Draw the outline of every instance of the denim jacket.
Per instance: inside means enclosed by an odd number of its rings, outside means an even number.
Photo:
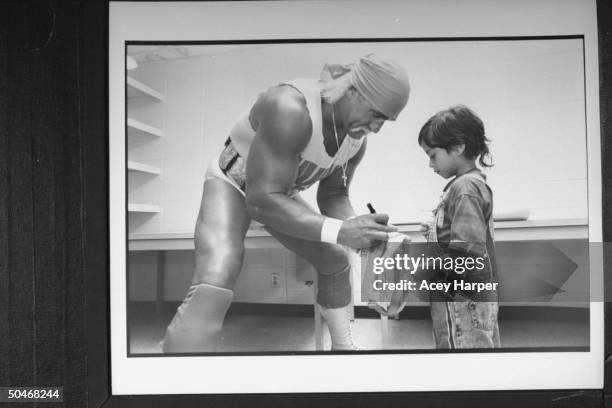
[[[493,222],[493,206],[492,191],[486,183],[486,177],[477,168],[469,172],[455,178],[445,186],[440,202],[434,211],[434,216],[428,239],[429,250],[438,256],[455,258],[462,257],[482,258],[484,268],[468,270],[458,273],[454,271],[446,271],[436,275],[444,280],[454,280],[459,279],[468,282],[497,282],[497,269],[495,257]],[[473,294],[466,293],[471,299]],[[488,297],[485,292],[484,297]]]

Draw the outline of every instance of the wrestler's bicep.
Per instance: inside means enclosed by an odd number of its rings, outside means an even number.
[[[311,124],[307,109],[295,96],[285,92],[280,95],[273,95],[266,100],[261,101],[256,107],[258,126],[249,152],[246,171],[247,183],[247,196],[254,194],[285,193],[291,189],[296,177],[300,154],[310,139]]]
[[[276,146],[272,146],[266,141],[267,137],[261,137],[254,140],[249,153],[246,169],[246,178],[247,192],[254,193],[280,193],[289,191],[295,179],[296,175],[299,156],[284,152]]]

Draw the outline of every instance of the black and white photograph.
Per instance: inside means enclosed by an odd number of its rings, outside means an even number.
[[[589,332],[586,252],[588,239],[587,164],[582,42],[580,38],[538,40],[194,45],[127,45],[127,56],[135,68],[128,70],[127,139],[129,263],[127,280],[130,355],[155,353],[276,352],[367,350],[425,350],[435,348],[431,320],[443,318],[427,303],[410,302],[398,317],[385,322],[387,305],[368,309],[368,299],[363,297],[361,268],[354,267],[357,249],[376,247],[378,235],[350,224],[342,226],[356,241],[337,242],[348,248],[341,249],[317,242],[323,216],[383,223],[367,213],[369,201],[413,244],[427,240],[420,231],[449,181],[467,174],[477,175],[484,191],[468,205],[463,192],[450,203],[454,211],[436,226],[437,234],[470,243],[483,242],[488,221],[494,226],[495,248],[489,258],[496,264],[502,291],[507,283],[530,295],[520,301],[501,297],[500,340],[470,347],[565,349],[589,350]],[[262,151],[263,168],[247,161],[259,134],[251,127],[268,119],[256,116],[276,94],[288,86],[300,92],[307,79],[316,89],[316,101],[306,99],[311,131],[320,133],[316,151],[307,140],[291,166],[274,171],[272,152]],[[436,136],[456,140],[475,152],[461,168],[429,161],[426,142],[417,141],[430,117],[454,134]],[[321,89],[350,75],[350,84],[334,103],[325,102]],[[370,110],[363,113],[348,103],[354,88]],[[337,157],[345,140],[355,144],[344,163]],[[277,127],[288,126],[282,111],[270,114]],[[283,194],[278,203],[258,195],[258,187],[270,194]],[[558,259],[547,260],[546,246],[558,249]],[[534,272],[514,259],[541,264]],[[432,140],[428,143],[450,150],[454,145]],[[370,83],[382,88],[363,97]],[[461,231],[461,222],[469,222],[475,231]],[[320,166],[324,157],[333,164],[329,170]],[[285,137],[295,139],[293,124]],[[378,54],[396,56],[397,60],[386,60]],[[170,323],[166,309],[176,312]],[[270,150],[283,141],[272,139]]]
[[[520,388],[524,382],[504,383],[503,376],[510,367],[524,374],[530,361],[566,370],[601,353],[599,309],[601,269],[588,244],[602,241],[595,231],[601,223],[597,187],[599,133],[592,126],[593,51],[585,35],[589,22],[563,13],[558,21],[571,21],[584,31],[560,30],[553,24],[523,31],[477,20],[482,29],[466,28],[466,23],[417,31],[413,3],[389,2],[389,11],[361,2],[306,2],[267,3],[250,14],[225,2],[168,7],[164,4],[112,4],[111,20],[131,22],[135,12],[146,10],[151,15],[128,28],[111,30],[110,88],[124,103],[110,105],[111,135],[111,221],[111,263],[113,354],[123,360],[113,379],[120,384],[132,369],[182,371],[212,366],[204,386],[183,373],[160,385],[164,393],[349,391]],[[274,20],[269,11],[315,14],[308,5],[334,12],[351,3],[362,17],[370,12],[371,24],[362,30],[346,22],[341,31],[329,26],[307,35],[291,26],[295,14],[268,31],[227,32],[195,25],[195,16],[246,25],[250,19]],[[319,373],[325,364],[343,365],[347,371],[390,365],[393,360],[413,364],[427,374],[407,385],[399,380],[364,386],[367,380]],[[454,378],[441,384],[430,381],[441,361],[489,366],[492,372],[484,379]],[[260,364],[270,364],[259,381],[238,387],[222,380],[223,373],[245,366],[245,378]],[[313,381],[296,384],[281,379],[283,370],[295,364]],[[142,383],[116,386],[129,393],[159,393],[160,386]],[[159,31],[152,28],[162,15],[177,19]],[[453,8],[441,2],[424,14],[430,17]],[[538,389],[557,379],[541,376]],[[471,10],[482,10],[483,2],[474,1]]]

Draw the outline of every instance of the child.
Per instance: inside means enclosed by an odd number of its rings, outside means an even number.
[[[490,155],[483,123],[469,108],[459,105],[437,113],[426,122],[419,133],[418,142],[429,158],[429,165],[435,173],[446,179],[452,178],[443,191],[442,198],[434,213],[434,220],[427,232],[429,245],[434,247],[444,266],[434,271],[427,271],[428,279],[449,283],[448,290],[430,291],[431,312],[436,348],[491,348],[500,347],[499,331],[497,317],[498,313],[497,290],[473,290],[479,282],[488,288],[497,288],[497,274],[495,260],[493,234],[493,210],[492,191],[486,183],[485,175],[476,167],[476,159],[484,167],[493,166],[484,160]]]

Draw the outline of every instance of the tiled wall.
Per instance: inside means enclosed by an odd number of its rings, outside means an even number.
[[[294,254],[282,248],[267,248],[263,249],[249,249],[245,257],[244,266],[234,289],[235,293],[234,301],[241,302],[311,304],[313,300],[312,271],[311,267],[302,261],[297,262]],[[156,289],[157,253],[153,252],[143,251],[130,252],[129,263],[130,278],[129,283],[129,299],[133,301],[155,301]],[[193,251],[169,251],[166,255],[166,274],[164,290],[166,301],[179,301],[183,299],[191,282],[194,268]],[[273,283],[273,273],[279,279]]]

